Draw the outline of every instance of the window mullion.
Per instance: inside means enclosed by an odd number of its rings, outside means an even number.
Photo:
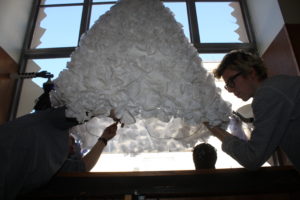
[[[19,62],[19,68],[17,72],[22,73],[26,71],[26,66],[27,60],[25,57],[25,53],[30,47],[33,34],[35,27],[35,25],[39,10],[40,0],[36,1],[33,1],[30,18],[29,19],[26,32],[22,50]],[[9,120],[12,120],[16,118],[17,111],[21,92],[22,87],[23,83],[22,79],[17,79],[15,83],[14,92],[12,99],[9,115]]]
[[[249,41],[249,42],[253,44],[253,46],[254,46],[256,42],[252,27],[250,20],[250,17],[248,11],[247,5],[245,1],[246,0],[241,0],[239,1],[242,13],[245,26],[246,31],[248,35]]]
[[[197,18],[195,5],[195,1],[193,0],[188,0],[186,1],[187,5],[187,9],[189,25],[190,35],[190,39],[192,43],[193,43],[195,47],[199,46],[200,42],[200,39],[198,27]]]
[[[199,53],[227,53],[232,50],[237,49],[253,49],[254,47],[255,46],[251,43],[200,43],[198,47],[197,45],[197,49]]]
[[[84,2],[82,14],[80,29],[79,33],[78,44],[79,42],[81,37],[89,28],[89,26],[91,14],[92,0],[84,0]]]
[[[61,58],[70,57],[71,54],[74,50],[75,52],[75,47],[63,47],[61,48],[52,48],[34,49],[29,49],[25,51],[25,57],[28,59],[40,59],[57,58]]]

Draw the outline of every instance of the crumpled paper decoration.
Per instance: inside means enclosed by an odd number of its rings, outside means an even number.
[[[209,135],[209,134],[203,124],[200,124],[196,126],[192,126],[185,123],[181,119],[177,118],[178,119],[173,118],[167,123],[161,121],[156,118],[144,119],[137,117],[136,123],[128,125],[124,128],[119,128],[118,133],[113,139],[108,142],[107,146],[103,152],[128,154],[133,156],[140,153],[167,152],[180,152],[190,150],[194,147],[197,142],[202,141],[206,141]],[[73,136],[80,142],[83,152],[86,152],[92,148],[101,134],[106,127],[113,123],[112,119],[108,118],[99,118],[95,117],[81,125],[73,127],[70,131]]]
[[[54,106],[67,105],[67,117],[73,117],[82,122],[90,119],[95,116],[102,118],[108,116],[111,109],[115,110],[117,116],[126,125],[134,125],[138,117],[143,120],[155,119],[166,124],[173,119],[180,119],[185,125],[196,126],[207,120],[211,125],[219,125],[226,124],[231,110],[230,105],[221,98],[219,89],[215,86],[213,77],[203,68],[201,59],[196,50],[184,35],[181,24],[177,23],[171,11],[163,5],[160,0],[120,0],[106,13],[100,17],[89,31],[81,38],[79,46],[71,55],[71,61],[67,64],[67,68],[60,73],[58,78],[54,82],[57,89],[51,93],[51,101]]]

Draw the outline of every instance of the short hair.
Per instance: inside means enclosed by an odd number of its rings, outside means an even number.
[[[215,148],[211,145],[207,143],[203,143],[196,145],[193,150],[193,159],[195,166],[196,170],[201,169],[215,169],[215,165],[217,158],[217,153]]]
[[[225,55],[218,67],[214,70],[214,76],[217,78],[221,78],[221,77],[226,69],[229,69],[241,72],[245,76],[251,73],[251,70],[254,69],[259,79],[259,80],[263,80],[267,78],[267,71],[266,67],[265,67],[262,59],[257,55],[244,50],[234,50]]]
[[[35,111],[39,111],[49,109],[47,108],[52,108],[52,106],[50,98],[50,93],[53,89],[54,91],[54,83],[50,81],[48,81],[43,84],[43,90],[44,90],[43,94],[39,96],[35,103],[34,108]]]

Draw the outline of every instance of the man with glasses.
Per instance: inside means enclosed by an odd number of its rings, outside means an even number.
[[[219,127],[213,127],[206,123],[205,124],[212,134],[222,141],[222,149],[246,168],[254,170],[262,166],[279,146],[285,152],[290,160],[299,171],[300,169],[300,80],[300,76],[295,76],[279,75],[268,78],[266,69],[261,58],[256,55],[241,50],[237,50],[231,52],[225,56],[219,66],[214,72],[216,78],[223,78],[226,84],[225,88],[239,98],[245,101],[253,97],[252,106],[254,117],[253,123],[254,127],[250,139],[246,141],[238,138],[232,135],[228,132]]]

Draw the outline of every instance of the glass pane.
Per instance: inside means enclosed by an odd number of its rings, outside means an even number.
[[[34,106],[37,99],[43,92],[43,83],[47,82],[48,78],[33,78],[29,79],[24,79],[22,87],[17,114],[17,117],[22,116],[29,113],[33,111]],[[71,58],[60,58],[56,59],[42,59],[28,60],[26,67],[26,72],[31,73],[33,72],[46,71],[54,75],[53,79],[57,78],[58,75],[60,71],[61,71],[65,68],[66,64],[70,59]]]
[[[183,27],[182,27],[186,37],[190,40],[189,24],[188,21],[187,12],[186,3],[165,3],[163,4],[173,12],[175,16],[175,20],[180,23]]]
[[[97,19],[102,15],[106,13],[109,9],[110,11],[111,6],[115,5],[113,4],[105,4],[101,5],[93,5],[92,10],[90,22],[90,27],[92,27]]]
[[[62,47],[77,46],[82,10],[82,6],[69,6],[67,7],[55,7],[41,8],[38,19],[36,25],[31,48],[43,48]]]
[[[41,0],[41,5],[46,5],[61,4],[68,4],[79,3],[83,3],[83,0],[43,0],[42,2]]]
[[[33,60],[35,64],[37,64],[40,69],[39,71],[46,71],[54,75],[55,76],[51,79],[53,80],[58,77],[59,73],[64,69],[66,68],[67,64],[70,60],[70,58],[56,58],[54,59],[35,59]],[[34,78],[33,81],[34,82],[39,86],[42,87],[44,82],[45,82],[48,80],[44,78]]]
[[[248,42],[248,37],[247,39],[245,29],[241,15],[241,11],[238,3],[222,2],[196,2],[197,17],[200,35],[200,39],[202,43],[237,43]]]
[[[225,55],[226,54],[220,53],[216,53],[212,54],[200,54],[200,56],[202,60],[202,62],[206,63],[207,62],[221,62],[221,61]]]

